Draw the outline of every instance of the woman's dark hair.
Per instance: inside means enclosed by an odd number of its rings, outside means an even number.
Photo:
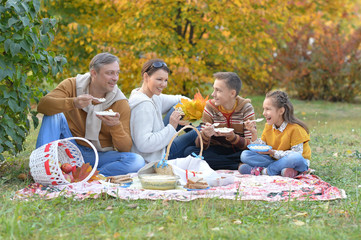
[[[277,90],[275,91],[271,91],[266,94],[266,98],[271,98],[273,99],[273,103],[277,108],[281,108],[284,107],[285,111],[283,114],[283,118],[286,122],[290,123],[294,123],[299,125],[305,129],[308,134],[309,130],[306,124],[294,116],[294,108],[288,97],[287,93]]]
[[[165,71],[166,71],[169,75],[170,71],[165,62],[161,59],[151,59],[144,63],[142,68],[141,73],[142,79],[144,75],[144,73],[146,73],[150,76],[156,72],[157,71],[161,69]]]

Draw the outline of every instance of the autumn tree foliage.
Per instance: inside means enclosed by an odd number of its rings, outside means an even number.
[[[269,88],[273,85],[260,59],[271,57],[268,50],[274,45],[272,39],[267,36],[266,29],[274,26],[266,21],[280,24],[288,17],[284,13],[286,6],[284,1],[278,0],[266,5],[259,1],[187,1],[183,0],[173,1],[162,0],[158,1],[145,0],[141,1],[106,1],[102,0],[92,1],[76,0],[74,1],[46,1],[45,5],[49,14],[58,18],[60,22],[56,46],[64,52],[69,62],[71,74],[86,71],[87,67],[86,63],[96,53],[103,51],[111,51],[122,59],[121,87],[127,92],[139,85],[141,80],[140,69],[143,62],[152,57],[159,57],[164,59],[170,67],[172,72],[168,92],[193,95],[192,89],[197,86],[201,88],[213,82],[212,73],[219,71],[236,71],[248,86],[260,86]],[[280,9],[277,11],[266,11],[268,8]]]
[[[315,100],[319,99],[331,101],[352,101],[355,97],[361,93],[361,51],[359,50],[361,41],[361,28],[357,29],[349,35],[342,33],[339,26],[335,25],[326,26],[322,25],[321,31],[310,31],[309,26],[303,28],[292,36],[292,40],[287,43],[286,47],[278,49],[275,59],[275,70],[273,73],[274,78],[279,80],[281,85],[296,92],[300,99],[309,100]]]
[[[356,4],[354,0],[315,1],[307,0],[191,0],[138,0],[134,1],[120,0],[44,0],[44,7],[47,14],[58,19],[60,23],[54,46],[66,55],[69,63],[65,77],[87,71],[88,62],[97,52],[108,51],[120,57],[121,65],[120,86],[127,94],[141,83],[140,69],[143,63],[150,58],[156,57],[164,59],[172,71],[169,84],[166,91],[170,93],[179,93],[192,96],[197,86],[201,91],[211,86],[213,80],[212,73],[219,71],[233,71],[238,73],[247,88],[254,93],[263,93],[279,85],[279,81],[274,76],[274,56],[280,47],[284,47],[302,27],[315,21],[339,21],[343,19],[349,20],[345,14],[350,12]]]
[[[301,26],[291,26],[291,31],[287,32],[286,42],[276,41],[277,45],[274,55],[273,63],[270,63],[272,70],[270,74],[279,84],[279,86],[284,88],[301,99],[308,100],[349,101],[353,101],[357,95],[361,93],[361,53],[360,45],[361,41],[361,27],[356,27],[358,20],[356,13],[359,11],[356,1],[346,1],[342,7],[339,1],[333,1],[328,4],[322,3],[302,5],[309,13],[313,12],[312,18],[306,19]],[[276,35],[269,33],[273,38],[277,39]],[[325,11],[318,11],[322,6]]]

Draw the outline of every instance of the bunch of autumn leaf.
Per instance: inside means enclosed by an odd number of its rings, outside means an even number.
[[[182,120],[192,122],[200,121],[202,117],[203,111],[207,101],[208,101],[208,95],[204,98],[199,91],[194,95],[194,99],[192,100],[182,98],[180,103],[179,103],[174,107],[176,111],[177,111],[181,112],[184,116]]]

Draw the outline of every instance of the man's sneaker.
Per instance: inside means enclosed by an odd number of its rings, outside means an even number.
[[[255,167],[251,169],[251,174],[257,176],[261,175],[262,174],[262,170],[265,168],[262,167]]]
[[[290,168],[284,168],[283,170],[282,168],[281,175],[281,176],[290,178],[294,178],[298,175],[298,171],[294,170],[296,169]]]

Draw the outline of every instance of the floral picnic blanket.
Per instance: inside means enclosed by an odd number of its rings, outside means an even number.
[[[172,190],[149,190],[143,189],[135,183],[129,187],[109,185],[99,182],[70,184],[68,185],[50,186],[46,187],[36,183],[32,184],[25,188],[17,191],[14,195],[13,199],[23,200],[50,199],[56,198],[60,196],[71,197],[80,200],[88,198],[98,198],[106,194],[116,198],[128,200],[146,199],[153,200],[161,199],[166,200],[189,201],[202,198],[212,198],[236,200],[259,200],[272,202],[275,201],[303,201],[307,200],[312,201],[328,200],[343,199],[347,197],[345,191],[336,187],[332,186],[315,175],[300,175],[294,179],[277,176],[264,176],[242,175],[237,171],[229,171],[222,170],[216,172],[227,174],[231,174],[235,176],[235,183],[224,186],[214,187],[204,190],[189,191],[182,187]],[[133,174],[134,179],[137,179],[137,175]]]

